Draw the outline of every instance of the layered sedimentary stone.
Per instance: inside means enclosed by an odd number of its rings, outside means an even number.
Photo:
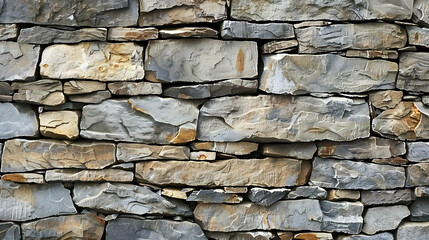
[[[348,141],[369,136],[369,119],[368,104],[363,100],[338,97],[325,98],[285,96],[261,95],[248,97],[223,97],[207,101],[200,110],[198,133],[198,141],[233,141],[248,140],[265,142],[270,141],[308,141],[328,139],[329,140]]]
[[[280,143],[276,144],[266,144],[262,145],[262,154],[266,156],[275,157],[288,157],[300,159],[312,159],[314,155],[314,154],[317,150],[316,144],[312,143]]]
[[[371,103],[371,105],[375,107],[380,109],[385,110],[393,108],[398,105],[401,101],[403,96],[403,91],[385,90],[383,91],[379,91],[373,92],[369,94],[369,99]]]
[[[228,154],[239,155],[247,155],[253,152],[258,150],[258,146],[260,146],[256,143],[248,142],[192,142],[190,146],[194,150],[205,150],[219,152]]]
[[[70,45],[58,44],[49,46],[43,51],[42,58],[40,65],[40,74],[45,77],[61,79],[90,79],[104,81],[115,81],[138,80],[144,78],[143,61],[143,47],[133,43],[117,43],[95,42],[85,42],[74,45]]]
[[[81,136],[85,138],[148,143],[167,144],[175,143],[174,144],[190,142],[194,140],[196,136],[196,125],[199,111],[196,103],[184,100],[168,98],[163,98],[155,96],[147,96],[143,97],[133,97],[127,100],[107,100],[95,105],[87,105],[83,108],[82,115],[82,120],[80,125],[81,131]]]
[[[161,146],[141,144],[129,143],[119,143],[117,146],[117,150],[116,154],[118,161],[131,162],[137,161],[152,160],[164,160],[168,159],[181,160],[188,160],[190,156],[190,151],[188,147],[182,146]]]
[[[382,165],[344,160],[337,160],[316,158],[313,162],[313,168],[310,180],[312,184],[323,187],[342,189],[360,189],[364,190],[375,189],[390,189],[404,187],[405,181],[405,171],[403,167],[396,167],[388,165]]]
[[[264,39],[268,40],[279,39],[289,39],[295,37],[294,29],[292,24],[284,23],[267,23],[263,24],[246,22],[247,21],[232,21],[228,20],[222,22],[221,29],[221,37],[225,39]]]
[[[146,51],[145,64],[146,76],[145,78],[151,81],[174,82],[211,82],[219,80],[239,78],[253,78],[257,76],[258,51],[256,42],[246,41],[225,41],[209,39],[171,39],[169,40],[156,40],[150,41]]]
[[[429,143],[425,142],[411,142],[407,143],[407,149],[408,149],[406,157],[409,161],[414,162],[429,162]]]
[[[22,235],[24,239],[65,239],[69,238],[74,239],[101,240],[103,235],[105,223],[104,219],[93,213],[88,213],[84,214],[54,217],[38,220],[22,224]]]
[[[129,184],[117,183],[104,183],[100,184],[92,183],[85,184],[81,183],[76,183],[73,192],[73,200],[76,205],[80,207],[88,208],[102,212],[110,213],[114,213],[147,214],[183,215],[190,216],[191,212],[187,205],[180,201],[165,198],[155,193],[144,187]]]
[[[108,40],[111,41],[144,41],[158,38],[158,29],[154,28],[109,28],[108,36]]]
[[[308,199],[326,199],[326,198],[328,194],[326,190],[320,187],[316,186],[300,186],[302,187],[298,187],[292,191],[288,194],[287,199],[310,198]]]
[[[380,138],[376,137],[371,137],[364,139],[360,139],[349,142],[337,142],[325,141],[317,143],[318,151],[318,156],[325,158],[348,159],[364,159],[385,158],[389,158],[398,156],[406,153],[406,148],[404,142],[387,139]]]
[[[367,234],[374,234],[381,231],[385,231],[392,230],[396,229],[403,219],[409,216],[410,212],[407,206],[401,205],[396,206],[378,207],[369,208],[366,213],[364,217],[364,225],[362,231]]]
[[[182,185],[211,187],[216,186],[250,186],[273,187],[280,187],[302,185],[306,183],[310,169],[309,162],[283,158],[266,158],[264,159],[232,159],[212,162],[192,161],[153,161],[141,162],[136,164],[136,179],[141,182],[159,185]]]
[[[64,83],[64,94],[69,95],[83,94],[95,92],[100,91],[102,91],[106,89],[106,83],[95,81],[75,80],[71,81],[69,81]]]
[[[106,228],[106,240],[117,240],[140,239],[159,239],[180,240],[184,238],[191,240],[205,240],[207,239],[199,226],[195,223],[185,221],[159,220],[142,220],[130,218],[119,218],[109,222]]]
[[[20,226],[11,222],[3,222],[1,223],[0,224],[0,237],[1,239],[10,240],[21,240],[21,235]]]
[[[414,198],[412,191],[413,190],[407,189],[397,189],[399,190],[371,191],[361,191],[361,202],[365,205],[373,206],[376,205],[380,205],[403,204],[409,204]]]
[[[57,140],[36,140],[14,139],[6,141],[2,157],[1,168],[1,172],[23,172],[41,169],[62,168],[77,168],[100,169],[115,163],[115,145],[111,143],[99,142],[69,142]]]
[[[40,44],[63,43],[77,43],[85,41],[105,41],[107,34],[107,29],[103,28],[83,28],[75,30],[67,30],[38,26],[27,28],[21,29],[18,39],[18,43]]]
[[[401,48],[405,46],[407,42],[407,33],[404,28],[394,24],[378,23],[365,23],[361,24],[336,24],[325,26],[317,26],[297,29],[296,33],[299,44],[299,53],[312,53],[338,51],[349,49],[365,50],[370,49],[380,50],[397,48]]]
[[[413,202],[413,203],[411,206],[411,220],[414,221],[429,221],[429,198],[420,198]]]
[[[4,180],[19,183],[31,183],[44,184],[45,182],[44,176],[43,174],[33,173],[12,173],[8,174],[5,174],[1,176],[1,179]],[[0,153],[1,155],[1,151]]]
[[[429,30],[428,28],[424,28],[413,26],[407,26],[408,38],[409,44],[414,45],[426,47],[429,47]]]
[[[429,5],[427,1],[423,0],[415,0],[414,2],[413,21],[418,23],[427,27],[429,27]]]
[[[13,90],[17,91],[13,96],[13,101],[28,103],[46,105],[50,106],[54,106],[62,104],[66,101],[64,94],[62,92],[63,89],[61,81],[55,80],[43,79],[38,81],[22,83],[20,82],[13,82],[11,86]]]
[[[18,29],[16,24],[0,24],[0,41],[8,40],[16,38],[18,35]]]
[[[30,80],[34,80],[35,78],[37,64],[39,60],[40,46],[36,45],[15,43],[17,42],[0,41],[0,55],[2,56],[0,59],[0,81]],[[1,14],[0,17],[1,20]]]
[[[399,55],[397,51],[395,50],[347,50],[346,53],[346,57],[359,57],[371,59],[377,58],[386,59],[398,59]]]
[[[294,40],[273,41],[267,43],[263,45],[263,52],[264,54],[275,53],[280,53],[287,52],[293,50],[297,47],[298,47],[298,41]]]
[[[40,132],[43,136],[48,137],[61,139],[76,140],[79,136],[79,126],[78,128],[79,117],[78,113],[74,111],[52,111],[50,112],[44,112],[39,114],[40,126]]]
[[[249,199],[252,202],[258,205],[265,206],[269,206],[282,199],[286,194],[290,192],[290,189],[282,188],[270,189],[266,189],[257,187],[253,187],[248,191],[246,195]]]
[[[429,76],[425,73],[428,71],[429,57],[429,53],[423,52],[404,52],[400,54],[399,63],[399,72],[398,79],[396,85],[397,89],[420,92],[429,92],[429,84],[428,86]]]
[[[417,163],[419,164],[415,164],[409,165],[407,167],[407,183],[406,185],[410,187],[415,186],[428,186],[429,184],[429,163]]]
[[[111,98],[111,94],[110,91],[106,90],[102,90],[104,91],[99,91],[91,93],[75,95],[70,95],[68,96],[69,100],[73,102],[88,103],[92,103],[94,104],[99,103],[107,99]]]
[[[259,89],[268,93],[283,94],[299,94],[324,92],[343,93],[359,93],[371,90],[386,89],[394,89],[396,77],[398,70],[398,64],[384,60],[370,60],[358,58],[347,58],[337,55],[332,54],[312,55],[288,54],[278,54],[276,55],[267,55],[262,57],[264,64],[264,70],[260,78],[260,84]]]
[[[359,202],[338,202],[324,201],[320,201],[320,205],[323,215],[322,231],[331,232],[342,232],[352,234],[356,234],[360,233],[363,225],[363,220],[361,216],[364,209],[364,206]]]
[[[226,192],[222,189],[203,189],[201,190],[192,192],[189,197],[187,197],[186,201],[202,202],[207,203],[239,203],[243,201],[243,197],[239,196],[240,195],[229,193],[224,193]]]
[[[54,170],[48,170],[45,174],[45,178],[47,182],[95,182],[132,182],[134,178],[134,174],[133,172],[116,169],[89,170],[62,169],[56,169]]]
[[[33,137],[38,135],[38,123],[35,111],[29,106],[17,103],[0,103],[0,139],[7,139],[17,137]]]
[[[2,193],[0,196],[0,204],[2,211],[0,211],[0,221],[26,221],[38,218],[43,218],[63,214],[71,214],[76,213],[76,210],[71,199],[69,190],[65,189],[61,183],[37,185],[29,184],[19,184],[7,181],[0,180],[0,190]]]
[[[394,238],[393,234],[388,232],[385,232],[383,233],[376,234],[372,235],[364,235],[364,234],[345,236],[341,235],[337,237],[337,240],[394,240]]]
[[[429,222],[404,222],[399,226],[396,237],[397,240],[419,239],[429,239]]]
[[[143,82],[117,82],[113,83],[108,83],[108,88],[114,96],[115,95],[127,95],[131,96],[144,95],[158,95],[162,93],[162,87],[161,83]]]
[[[201,22],[216,22],[225,19],[227,16],[225,0],[207,0],[203,1],[195,0],[175,0],[166,2],[161,0],[140,0],[140,16],[138,22],[140,26],[152,26],[172,24],[198,23]]]
[[[186,38],[190,37],[195,38],[205,38],[209,37],[213,38],[217,38],[219,32],[211,28],[205,27],[182,27],[184,28],[167,29],[163,29],[159,31],[159,34],[161,38]]]

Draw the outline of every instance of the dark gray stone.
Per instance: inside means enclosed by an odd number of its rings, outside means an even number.
[[[399,240],[409,240],[413,239],[418,240],[424,240],[429,239],[429,222],[403,222],[399,227],[397,232],[396,239]]]
[[[227,20],[222,22],[221,29],[221,37],[227,39],[262,39],[266,40],[287,39],[294,38],[295,36],[293,25],[288,23],[267,23],[263,24],[259,23],[251,23],[244,21],[233,21]]]
[[[413,202],[410,208],[411,210],[411,220],[414,221],[429,221],[429,198],[418,198],[417,200]]]
[[[12,222],[3,222],[1,223],[0,224],[0,239],[7,240],[21,240],[21,237],[20,226],[15,224]]]
[[[64,43],[76,43],[84,41],[106,41],[107,29],[103,28],[85,28],[74,30],[66,30],[46,27],[38,26],[27,28],[21,29],[18,39],[18,43],[39,44]]]
[[[265,206],[269,206],[282,199],[286,194],[290,192],[290,189],[282,188],[271,189],[267,189],[256,187],[254,187],[249,189],[246,195],[249,199],[249,200],[258,205]]]
[[[429,186],[429,163],[419,163],[417,164],[412,164],[407,166],[407,180],[406,185],[407,187],[418,186]]]
[[[308,160],[313,158],[314,154],[317,150],[316,144],[313,142],[309,142],[311,143],[284,143],[270,144],[266,144],[262,145],[262,154],[266,156],[277,157],[288,157]]]
[[[30,80],[35,80],[36,70],[37,64],[39,60],[40,50],[40,46],[36,45],[15,43],[17,42],[0,41],[0,46],[0,81]],[[0,17],[1,20],[1,14]]]
[[[243,199],[242,197],[236,194],[231,193],[227,193],[222,189],[203,189],[201,190],[192,192],[189,197],[187,197],[186,201],[191,201],[209,203],[240,203]]]
[[[35,111],[27,105],[16,103],[0,103],[0,139],[7,139],[17,137],[33,137],[38,135],[39,131],[39,126]]]
[[[361,202],[365,205],[373,206],[376,205],[380,205],[403,204],[407,204],[411,203],[414,199],[414,197],[411,189],[400,189],[396,190],[376,191],[361,191]]]
[[[407,146],[408,151],[406,157],[409,161],[414,162],[429,162],[429,143],[427,142],[409,142],[408,141]]]

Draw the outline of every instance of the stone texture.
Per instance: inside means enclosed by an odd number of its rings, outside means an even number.
[[[197,38],[217,38],[219,32],[211,28],[205,27],[181,27],[183,28],[165,29],[161,29],[159,32],[160,37],[163,38],[190,38],[188,37]]]
[[[404,222],[399,226],[396,237],[397,240],[403,240],[416,239],[420,240],[429,239],[429,222]]]
[[[35,112],[30,106],[17,103],[0,103],[0,139],[7,139],[17,137],[33,137],[38,135],[38,123]]]
[[[414,193],[417,197],[429,197],[429,187],[416,187]]]
[[[221,29],[221,37],[225,39],[262,39],[266,40],[285,39],[295,38],[295,35],[293,25],[288,23],[267,23],[263,24],[257,23],[252,23],[244,21],[233,21],[227,20],[222,22],[220,29]]]
[[[11,87],[9,83],[7,82],[0,82],[0,102],[11,102],[12,100],[12,95],[13,97],[14,92]]]
[[[101,240],[103,235],[105,223],[104,219],[99,217],[93,213],[66,216],[52,217],[22,224],[22,235],[24,239],[78,239],[97,240]]]
[[[83,94],[95,92],[100,91],[102,91],[106,89],[106,83],[95,81],[75,80],[71,81],[69,81],[64,83],[64,94],[68,95]]]
[[[322,187],[341,189],[348,189],[352,190],[357,189],[367,190],[386,189],[390,189],[404,187],[405,181],[405,172],[404,168],[387,165],[382,165],[344,160],[337,160],[316,158],[313,162],[313,169],[310,180],[312,184]]]
[[[429,84],[428,86],[429,77],[426,73],[428,70],[429,59],[428,61],[429,53],[425,52],[401,52],[399,60],[399,73],[397,82],[396,87],[403,90],[421,92],[429,92]]]
[[[276,55],[267,55],[262,57],[264,65],[264,69],[260,79],[259,89],[268,93],[281,94],[300,94],[324,92],[343,93],[362,93],[370,90],[387,89],[394,89],[396,77],[398,70],[398,64],[384,60],[370,60],[359,58],[346,58],[338,55],[330,54],[314,55],[292,54],[278,54]]]
[[[92,103],[94,104],[99,103],[107,99],[111,98],[111,94],[110,91],[106,90],[102,90],[104,91],[99,91],[91,93],[75,95],[69,95],[68,97],[70,101],[84,103]]]
[[[181,160],[189,160],[190,156],[190,149],[185,146],[161,146],[141,144],[129,143],[119,143],[117,146],[117,150],[116,155],[118,161],[129,162],[141,161],[148,160],[164,160],[168,159]]]
[[[190,201],[208,203],[240,203],[243,199],[243,197],[236,195],[238,194],[227,193],[222,189],[203,189],[201,190],[192,192],[189,197],[187,197],[186,201]]]
[[[427,142],[408,142],[407,144],[407,148],[408,150],[406,156],[407,159],[412,162],[429,162],[429,143]]]
[[[319,20],[347,21],[350,20],[370,20],[374,19],[397,20],[406,20],[411,18],[413,7],[413,0],[395,0],[386,2],[382,0],[358,2],[350,0],[345,0],[334,2],[329,1],[325,2],[319,2],[311,0],[298,1],[292,0],[283,0],[274,2],[269,0],[254,1],[250,2],[245,0],[236,0],[231,2],[231,17],[235,19],[258,21],[296,21]]]
[[[193,240],[205,240],[207,239],[201,229],[197,224],[185,221],[159,220],[141,220],[130,218],[119,218],[109,222],[106,228],[106,240],[118,240],[141,239],[178,240],[186,239]]]
[[[108,36],[108,40],[111,41],[144,41],[158,38],[158,29],[151,27],[149,28],[109,28]]]
[[[267,43],[263,45],[263,52],[264,54],[275,53],[282,53],[294,50],[297,46],[298,48],[298,41],[293,39],[293,40],[273,41]]]
[[[168,40],[159,40],[149,41],[146,53],[145,61],[146,79],[151,81],[174,82],[211,82],[219,80],[239,78],[253,78],[257,76],[258,51],[256,42],[246,41],[225,41],[209,39],[172,39]]]
[[[398,206],[378,207],[369,208],[366,213],[364,217],[364,225],[362,231],[367,234],[374,234],[381,231],[385,231],[392,230],[396,229],[403,219],[409,216],[410,212],[407,206],[401,205],[396,205]]]
[[[33,173],[12,173],[8,174],[3,174],[1,177],[2,180],[4,180],[19,183],[31,183],[44,184],[45,182],[44,176],[43,174]],[[1,155],[1,151],[0,153]]]
[[[348,159],[364,159],[385,158],[389,158],[398,156],[406,153],[405,143],[404,142],[387,139],[380,138],[371,136],[371,137],[364,139],[360,139],[349,142],[337,142],[325,141],[317,143],[318,151],[318,156],[325,158]]]
[[[329,232],[340,232],[352,234],[356,234],[360,233],[363,225],[363,220],[361,216],[364,209],[364,206],[359,202],[338,202],[324,201],[320,201],[320,206],[323,213],[323,217],[322,230]]]
[[[175,0],[171,1],[149,0],[140,0],[140,9],[139,26],[150,26],[192,23],[209,22],[207,23],[216,22],[225,19],[227,16],[225,0],[207,0],[203,1],[195,0]]]
[[[63,89],[62,84],[59,80],[54,80],[45,79],[32,82],[13,82],[11,86],[13,90],[17,91],[13,96],[13,100],[19,102],[52,106],[63,104],[66,100],[64,95],[62,92]]]
[[[7,181],[0,180],[0,192],[3,192],[0,196],[0,204],[2,211],[0,211],[0,221],[26,221],[38,218],[43,218],[63,214],[72,214],[76,213],[76,210],[71,199],[69,190],[65,189],[61,183],[37,185],[29,184],[19,184]]]
[[[359,57],[371,59],[377,58],[386,59],[398,59],[399,55],[397,51],[395,50],[347,50],[346,53],[346,57]]]
[[[198,133],[198,141],[237,141],[250,139],[254,141],[309,141],[326,139],[331,140],[348,141],[369,136],[369,115],[367,103],[363,100],[338,97],[325,98],[284,96],[274,96],[261,95],[246,97],[223,97],[207,101],[200,110]]]
[[[429,163],[417,163],[419,164],[414,164],[408,165],[407,170],[407,181],[406,186],[410,187],[415,186],[425,186],[429,185]]]
[[[163,93],[164,96],[183,99],[198,99],[211,98],[232,95],[248,95],[256,93],[258,86],[258,80],[252,80],[232,79],[218,82],[210,84],[204,84],[168,87]]]
[[[182,100],[167,98],[162,98],[155,96],[147,96],[143,97],[133,97],[127,100],[107,100],[95,105],[87,105],[83,108],[82,115],[82,120],[80,125],[81,131],[81,136],[85,138],[121,141],[132,141],[146,143],[169,144],[173,143],[176,144],[189,142],[194,140],[196,136],[196,125],[199,112],[197,106],[193,102]]]
[[[276,144],[266,144],[262,145],[262,150],[261,150],[263,155],[273,157],[288,157],[308,160],[313,158],[314,154],[317,150],[316,144],[312,143],[280,143]]]
[[[79,117],[78,113],[74,111],[52,111],[50,112],[44,112],[39,114],[40,126],[40,132],[43,136],[53,138],[72,140],[78,139],[79,135],[79,126],[78,128]]]
[[[131,96],[144,95],[158,95],[162,93],[162,87],[161,83],[143,82],[117,82],[113,83],[108,83],[108,88],[114,96],[115,95],[127,95]]]
[[[388,232],[384,232],[382,233],[371,235],[364,235],[364,234],[345,236],[341,235],[336,238],[338,240],[394,240],[393,234]]]
[[[8,40],[13,39],[15,39],[18,35],[18,29],[16,24],[0,24],[0,41]]]
[[[39,44],[66,43],[77,43],[85,41],[106,41],[107,29],[103,28],[83,28],[75,30],[67,30],[38,26],[27,28],[21,29],[18,39],[18,43]]]
[[[56,169],[54,170],[47,170],[45,174],[45,178],[47,182],[107,182],[105,181],[112,182],[132,182],[134,178],[134,174],[133,172],[116,169],[89,170],[60,169]]]
[[[429,27],[429,4],[424,0],[415,0],[414,2],[413,17],[413,21],[418,23],[427,27]]]
[[[335,201],[348,200],[355,201],[359,200],[361,195],[360,192],[361,191],[345,190],[331,189],[330,191],[329,189],[328,195],[326,199],[331,201]]]
[[[300,186],[302,187],[298,187],[290,192],[287,197],[287,199],[310,198],[308,199],[326,199],[328,194],[328,192],[324,189],[320,187],[316,186]]]
[[[36,45],[15,43],[17,42],[0,41],[0,53],[1,57],[0,62],[0,81],[30,80],[34,80],[35,79],[37,63],[38,63],[40,51],[40,46]],[[0,20],[1,18],[1,11],[0,13]]]
[[[194,150],[205,150],[219,152],[228,154],[239,155],[247,155],[253,152],[258,150],[258,146],[260,146],[256,143],[248,142],[191,142],[190,147]]]
[[[398,189],[398,190],[376,191],[361,191],[361,202],[365,205],[373,206],[376,205],[380,205],[403,204],[409,204],[414,198],[412,191],[413,190],[407,189]]]
[[[417,200],[413,202],[410,209],[411,211],[411,218],[409,218],[413,221],[429,221],[429,198],[418,198]]]
[[[273,234],[271,232],[261,231],[255,231],[251,232],[235,232],[231,233],[211,232],[205,232],[206,236],[211,239],[222,240],[239,240],[237,239],[244,240],[266,240],[275,239]]]
[[[408,38],[409,44],[418,46],[422,46],[428,48],[429,46],[429,30],[428,28],[424,28],[413,26],[407,26]]]
[[[0,239],[9,240],[21,240],[21,235],[20,226],[11,222],[4,222],[0,223]]]
[[[199,160],[208,161],[212,161],[216,160],[216,152],[199,151],[197,152],[191,152],[190,156],[190,160]]]
[[[369,99],[371,103],[371,105],[375,107],[380,109],[385,110],[393,108],[398,105],[401,101],[403,96],[403,91],[385,90],[383,91],[379,91],[373,92],[369,94]]]
[[[126,213],[142,215],[143,214],[185,215],[190,217],[191,213],[189,207],[180,201],[165,198],[151,191],[144,187],[129,184],[115,183],[101,183],[103,184],[91,183],[84,184],[82,183],[76,183],[73,192],[73,201],[78,207],[89,208],[100,212],[111,213]]]
[[[338,51],[349,49],[365,50],[370,49],[380,50],[396,48],[401,48],[405,46],[407,42],[407,33],[404,28],[394,24],[378,23],[365,23],[361,24],[336,24],[325,26],[317,26],[297,29],[296,33],[299,44],[299,53],[312,53]]]
[[[170,188],[163,188],[161,192],[161,195],[173,198],[186,200],[188,196],[187,192],[182,189]]]
[[[1,168],[1,172],[23,172],[27,171],[48,169],[55,168],[77,168],[100,169],[115,163],[115,145],[111,143],[99,142],[69,142],[57,140],[36,140],[15,139],[6,141],[2,157]]]
[[[43,77],[62,79],[90,79],[104,81],[115,81],[138,80],[144,78],[143,61],[143,47],[132,43],[117,43],[95,42],[85,42],[74,45],[70,45],[58,44],[49,46],[43,51],[42,58],[40,65],[40,73]]]
[[[214,186],[250,186],[273,187],[280,187],[302,185],[306,183],[310,169],[309,162],[284,158],[266,158],[264,159],[232,159],[212,162],[194,161],[154,161],[140,162],[136,164],[136,178],[138,182],[142,182],[159,185],[183,185],[213,187]]]
[[[267,207],[281,200],[286,194],[290,192],[290,189],[282,188],[270,189],[266,189],[257,187],[254,187],[250,188],[246,195],[249,200],[254,203],[261,206],[265,206]]]
[[[313,239],[320,240],[333,240],[333,237],[331,233],[315,233],[310,232],[306,233],[301,233],[295,234],[294,239],[301,240],[309,240]]]
[[[225,192],[228,193],[240,193],[238,194],[246,193],[248,192],[248,188],[246,187],[224,187]]]

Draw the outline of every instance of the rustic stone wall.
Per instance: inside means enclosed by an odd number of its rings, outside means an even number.
[[[252,239],[351,240],[429,240],[429,1],[425,0],[229,0],[0,0],[0,239],[209,239],[232,240]]]

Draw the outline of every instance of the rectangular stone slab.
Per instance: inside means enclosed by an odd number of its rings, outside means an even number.
[[[22,43],[37,44],[65,43],[76,43],[84,41],[106,41],[107,29],[103,28],[83,28],[75,30],[65,30],[53,28],[38,26],[27,28],[21,29],[18,39],[18,42]]]
[[[302,96],[303,97],[271,95],[261,95],[245,97],[223,97],[207,101],[200,110],[197,140],[204,141],[216,141],[221,142],[247,140],[263,142],[282,141],[289,141],[293,142],[300,141],[306,142],[326,139],[338,141],[348,141],[369,136],[370,126],[368,105],[364,100],[339,97],[321,98]]]
[[[426,71],[429,71],[429,53],[425,52],[404,52],[400,53],[399,60],[399,73],[397,82],[396,87],[403,90],[421,92],[429,92],[429,76]]]
[[[86,170],[64,169],[55,169],[53,170],[47,170],[45,174],[45,178],[47,182],[108,182],[132,182],[134,179],[134,172],[126,171],[118,169],[112,169],[90,170]]]
[[[168,146],[164,145],[162,146],[141,144],[131,143],[119,143],[117,146],[117,150],[116,154],[118,161],[128,162],[132,162],[146,160],[163,160],[167,159],[180,160],[189,160],[190,154],[190,149],[185,146]]]
[[[18,137],[36,137],[39,133],[39,124],[36,116],[36,112],[28,105],[17,103],[0,103],[0,139],[8,139]]]
[[[407,180],[406,185],[407,187],[422,186],[429,186],[429,163],[419,163],[417,164],[412,164],[407,166]]]
[[[288,23],[268,23],[262,24],[252,23],[244,21],[231,21],[227,20],[222,22],[221,29],[221,37],[225,39],[265,39],[269,40],[280,39],[286,39],[295,38],[295,34],[294,32],[293,25]]]
[[[14,42],[4,41],[0,41],[0,55],[2,56],[0,59],[0,81],[30,80],[35,80],[36,70],[37,64],[39,60],[40,48],[38,45],[24,44]]]
[[[347,58],[335,54],[313,55],[283,54],[277,55],[265,55],[262,57],[264,65],[264,69],[260,78],[260,82],[259,89],[268,93],[283,94],[294,94],[294,95],[318,92],[349,93],[359,93],[371,90],[384,89],[394,89],[399,64],[384,60],[370,60],[359,58]]]
[[[233,159],[209,162],[197,161],[150,161],[137,163],[135,172],[136,180],[139,182],[161,185],[182,185],[211,187],[216,186],[250,186],[273,187],[279,187],[303,185],[307,182],[307,178],[310,171],[309,162],[305,161],[283,158],[266,158],[264,159]]]

